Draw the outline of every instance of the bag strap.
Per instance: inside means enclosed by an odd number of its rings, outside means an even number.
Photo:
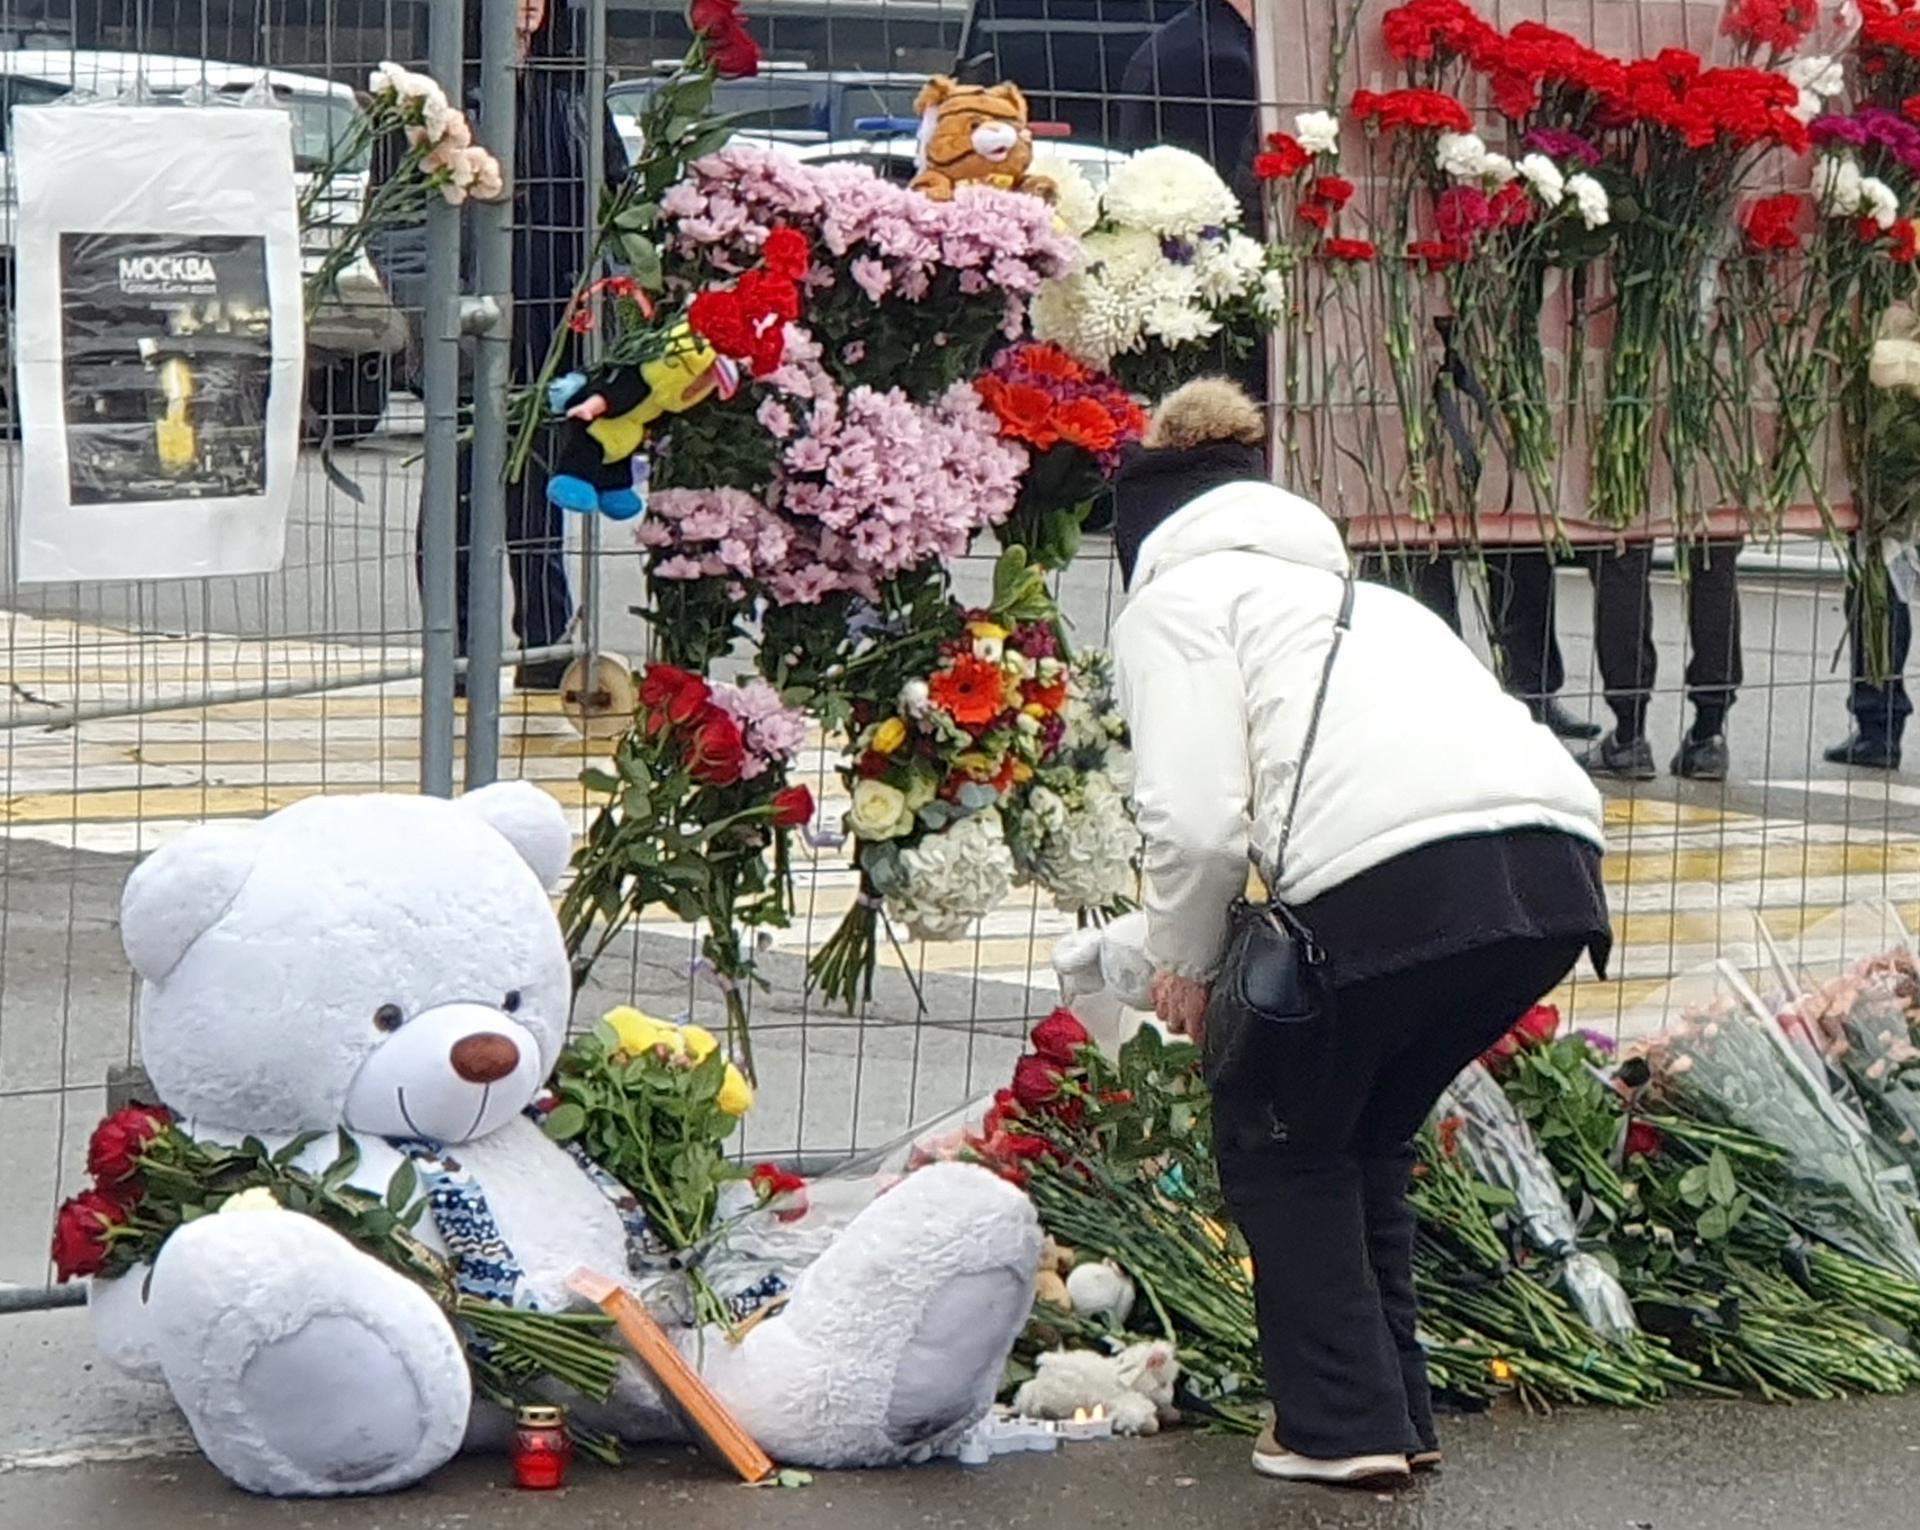
[[[1277,889],[1282,879],[1285,858],[1303,787],[1308,762],[1316,740],[1329,688],[1331,674],[1345,634],[1350,629],[1355,596],[1355,578],[1350,568],[1343,579],[1343,594],[1303,741],[1285,817],[1282,824],[1275,851],[1270,901],[1278,902]]]

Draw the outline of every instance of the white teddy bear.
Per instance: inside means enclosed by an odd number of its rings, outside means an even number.
[[[230,1144],[251,1133],[276,1148],[302,1132],[322,1131],[301,1165],[324,1168],[344,1127],[361,1150],[354,1184],[379,1193],[402,1160],[390,1139],[423,1139],[450,1149],[481,1190],[522,1277],[520,1294],[551,1310],[582,1306],[565,1281],[581,1265],[617,1277],[627,1270],[626,1232],[612,1200],[524,1114],[562,1048],[571,998],[569,963],[547,893],[567,864],[571,840],[562,810],[537,788],[516,782],[451,801],[397,796],[314,798],[258,822],[202,826],[150,857],[129,879],[122,906],[123,943],[142,984],[138,1019],[143,1059],[158,1094],[191,1136]],[[152,1267],[92,1286],[96,1334],[110,1358],[167,1384],[209,1460],[241,1487],[269,1494],[340,1494],[391,1490],[423,1477],[499,1419],[474,1395],[461,1339],[424,1291],[316,1221],[287,1210],[198,1219],[172,1234]],[[829,1467],[921,1460],[964,1432],[990,1407],[1007,1353],[1026,1316],[1041,1232],[1027,1199],[983,1169],[949,1163],[917,1173],[871,1205],[797,1281],[786,1309],[733,1344],[716,1332],[682,1336],[709,1385],[776,1460]],[[646,1375],[630,1364],[605,1409],[575,1398],[580,1418],[632,1441],[685,1438]],[[417,1231],[444,1254],[429,1218]]]
[[[1063,1420],[1101,1408],[1112,1421],[1115,1433],[1122,1435],[1152,1435],[1181,1417],[1174,1400],[1179,1367],[1173,1345],[1165,1340],[1139,1341],[1111,1355],[1082,1350],[1051,1351],[1037,1357],[1035,1375],[1018,1390],[1013,1405],[1017,1413],[1040,1419]]]

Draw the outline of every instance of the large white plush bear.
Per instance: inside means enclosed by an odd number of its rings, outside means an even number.
[[[122,912],[124,946],[142,982],[139,1021],[143,1059],[160,1098],[193,1136],[231,1143],[250,1133],[273,1145],[321,1129],[304,1165],[324,1168],[344,1126],[361,1148],[357,1184],[379,1192],[401,1161],[388,1138],[424,1138],[450,1147],[479,1184],[535,1299],[550,1309],[579,1305],[564,1282],[581,1265],[618,1277],[628,1269],[624,1229],[609,1198],[523,1114],[561,1050],[571,998],[568,961],[547,894],[569,859],[570,835],[558,805],[532,786],[511,783],[448,801],[394,795],[311,799],[261,821],[200,827],[147,859],[128,880]],[[94,1283],[92,1302],[101,1347],[124,1367],[165,1380],[207,1457],[239,1486],[274,1495],[387,1491],[421,1478],[499,1422],[474,1398],[461,1340],[425,1292],[312,1219],[273,1209],[203,1218],[174,1233],[149,1272]],[[871,1205],[799,1279],[786,1309],[735,1344],[716,1333],[683,1336],[709,1384],[775,1459],[824,1467],[919,1459],[966,1429],[989,1407],[1009,1348],[1028,1311],[1040,1230],[1023,1195],[979,1168],[946,1164],[916,1174]],[[684,1437],[645,1374],[631,1365],[606,1409],[578,1400],[582,1418],[636,1442]]]

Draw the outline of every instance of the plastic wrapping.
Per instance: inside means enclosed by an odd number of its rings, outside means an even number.
[[[1615,1276],[1595,1256],[1579,1249],[1576,1223],[1551,1164],[1540,1151],[1524,1121],[1490,1073],[1477,1062],[1460,1075],[1442,1097],[1436,1113],[1461,1122],[1453,1141],[1483,1181],[1508,1191],[1516,1198],[1514,1213],[1531,1247],[1561,1262],[1560,1288],[1590,1326],[1608,1339],[1621,1339],[1640,1331],[1629,1299]]]
[[[287,114],[270,107],[63,105],[18,108],[12,118],[13,162],[19,189],[16,354],[24,470],[18,540],[22,581],[149,578],[269,572],[279,567],[297,459],[304,359],[304,321],[295,173]]]
[[[1671,1029],[1636,1045],[1623,1061],[1623,1077],[1644,1082],[1642,1107],[1736,1134],[1727,1151],[1740,1158],[1740,1179],[1794,1225],[1856,1257],[1920,1279],[1920,1240],[1901,1200],[1883,1181],[1866,1137],[1778,1025],[1774,1011],[1732,965],[1720,961],[1683,980],[1694,999]]]

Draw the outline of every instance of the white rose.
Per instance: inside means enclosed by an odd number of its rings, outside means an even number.
[[[1870,216],[1881,230],[1890,229],[1900,215],[1898,197],[1891,187],[1876,177],[1866,176],[1859,181],[1860,208],[1864,215]]]
[[[1328,111],[1316,110],[1298,114],[1295,119],[1295,136],[1304,148],[1315,154],[1330,153],[1337,149],[1340,136],[1340,127],[1337,119]]]
[[[1543,153],[1529,153],[1517,163],[1517,173],[1528,182],[1535,195],[1548,207],[1557,207],[1564,198],[1566,187],[1562,172]]]
[[[1574,199],[1580,217],[1587,228],[1592,229],[1606,225],[1610,220],[1610,206],[1607,193],[1599,181],[1584,173],[1576,173],[1566,179],[1566,190]]]
[[[280,1209],[280,1203],[269,1188],[262,1186],[255,1186],[231,1196],[218,1208],[221,1214],[233,1212],[243,1213],[276,1210]]]
[[[926,681],[918,679],[906,681],[901,690],[899,699],[902,710],[909,716],[917,718],[925,716],[930,705],[930,688]]]
[[[914,824],[914,816],[902,791],[884,782],[873,779],[862,779],[855,785],[848,821],[851,831],[859,838],[871,842],[895,839],[909,832]]]

